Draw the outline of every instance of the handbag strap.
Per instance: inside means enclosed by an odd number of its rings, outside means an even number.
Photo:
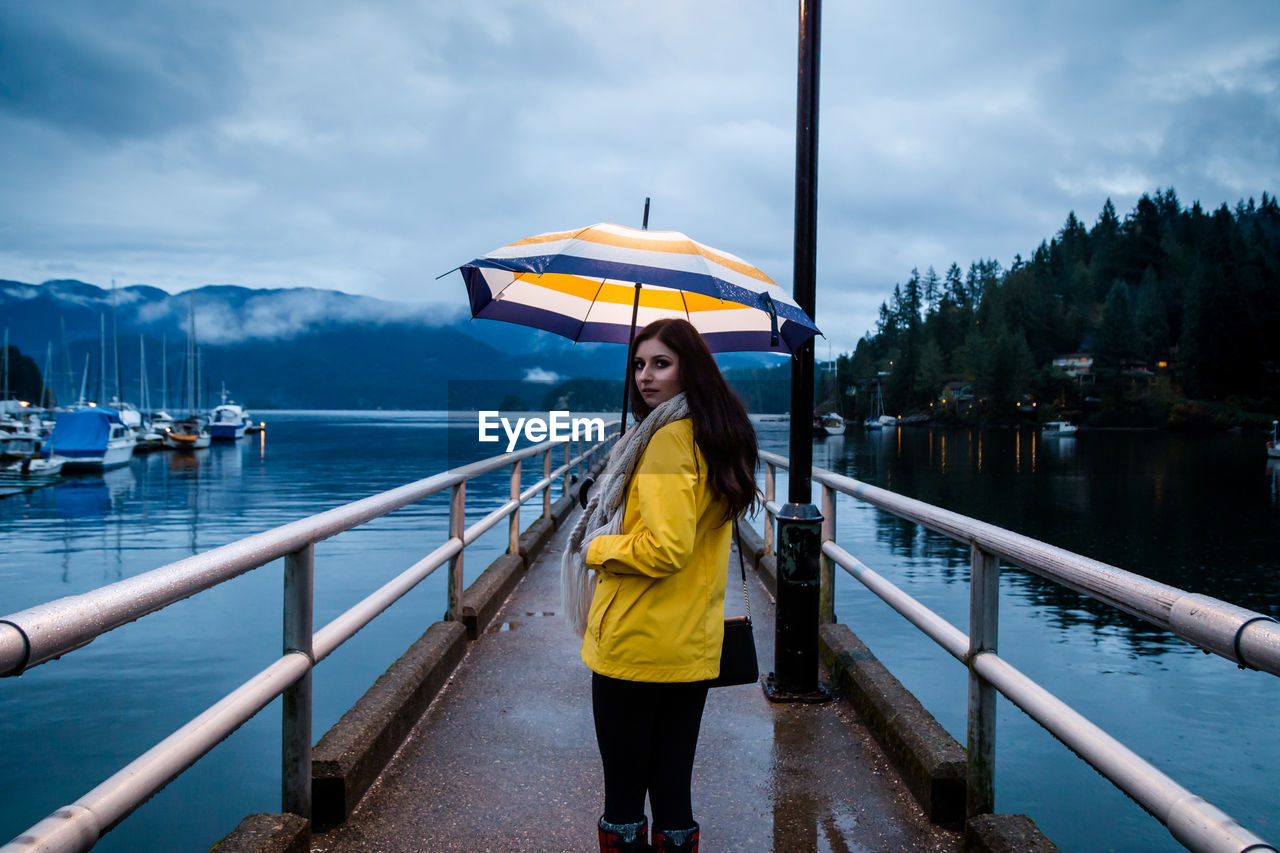
[[[751,614],[747,583],[745,571],[745,562],[742,550],[742,543],[739,535],[738,520],[734,519],[734,537],[739,556],[742,585],[747,619],[750,623]]]

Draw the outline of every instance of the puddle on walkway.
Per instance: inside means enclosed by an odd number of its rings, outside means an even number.
[[[495,633],[512,631],[518,629],[524,622],[513,620],[492,625],[486,629],[486,633]],[[530,618],[555,617],[556,613],[552,611],[526,611],[523,616]]]

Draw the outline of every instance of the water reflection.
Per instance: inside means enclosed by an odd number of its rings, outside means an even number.
[[[1076,443],[1077,439],[1075,435],[1065,435],[1046,440],[1041,437],[1047,452],[1054,460],[1067,460],[1074,459],[1076,454]]]
[[[136,481],[132,467],[125,466],[99,473],[68,477],[53,486],[55,507],[63,518],[86,518],[109,515],[120,502],[132,495]]]

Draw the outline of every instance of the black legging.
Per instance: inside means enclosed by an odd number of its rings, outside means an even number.
[[[678,830],[692,827],[691,776],[701,719],[708,687],[701,683],[656,683],[624,681],[593,673],[592,696],[596,732],[604,770],[605,792],[604,819],[611,823],[634,823],[643,819],[645,795],[647,790],[655,829]]]

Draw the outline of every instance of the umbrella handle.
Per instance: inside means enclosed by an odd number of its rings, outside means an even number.
[[[640,295],[642,283],[636,282],[627,354],[627,362],[624,372],[622,411],[619,437],[625,434],[628,409],[632,366],[630,362],[631,352],[631,347],[634,342]]]
[[[761,299],[764,304],[764,309],[768,314],[770,318],[771,330],[771,347],[777,347],[779,342],[779,337],[776,308],[773,301],[768,293],[761,293]]]

